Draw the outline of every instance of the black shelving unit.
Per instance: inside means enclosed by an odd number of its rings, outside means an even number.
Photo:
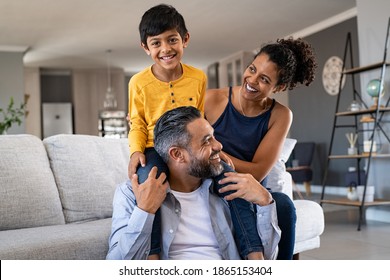
[[[99,132],[99,136],[109,138],[127,138],[128,128],[127,130],[128,125],[126,119],[126,111],[119,111],[107,110],[99,112],[99,121],[98,126]]]
[[[367,179],[370,171],[372,158],[390,158],[390,154],[385,154],[375,153],[373,149],[374,145],[374,141],[376,133],[381,133],[390,144],[390,139],[383,128],[384,121],[381,119],[386,113],[390,112],[389,101],[390,103],[390,96],[383,106],[378,97],[378,103],[376,107],[368,107],[363,100],[360,94],[356,89],[354,76],[358,74],[377,69],[381,69],[379,93],[383,91],[386,69],[390,64],[387,60],[387,53],[389,38],[390,18],[389,18],[386,35],[383,61],[362,67],[354,67],[353,61],[351,35],[352,34],[348,33],[344,52],[343,65],[346,65],[347,59],[350,59],[351,68],[343,71],[340,78],[339,85],[339,93],[337,99],[330,144],[327,159],[322,186],[321,200],[320,205],[325,203],[330,204],[359,207],[359,218],[357,231],[360,231],[362,222],[364,221],[365,208],[371,206],[386,205],[390,205],[390,200],[375,200],[372,202],[365,202],[365,197],[368,181],[369,180],[365,180],[363,196],[362,201],[353,201],[346,199],[324,199],[325,195],[328,177],[329,164],[333,160],[342,160],[344,159],[355,160],[357,173],[356,174],[359,186],[363,180],[361,170],[362,160],[365,160],[365,175]],[[340,155],[334,154],[333,146],[336,135],[336,130],[342,128],[351,128],[358,136],[357,155]],[[353,99],[361,103],[362,109],[355,111],[339,111],[340,97],[342,93],[342,82],[345,75],[352,79]],[[371,140],[370,151],[366,153],[362,152],[359,144],[364,136]],[[346,124],[338,120],[346,117],[353,120]],[[365,123],[371,123],[371,128],[364,128]],[[361,118],[364,116],[369,116],[366,118]]]

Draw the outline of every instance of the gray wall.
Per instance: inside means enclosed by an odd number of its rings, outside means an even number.
[[[333,124],[336,106],[337,96],[331,96],[324,89],[322,81],[322,71],[325,63],[330,56],[337,56],[343,59],[347,33],[351,31],[353,50],[353,61],[355,66],[359,65],[357,29],[357,19],[355,17],[314,34],[305,38],[315,49],[318,65],[315,81],[308,87],[302,86],[289,92],[289,106],[293,112],[294,117],[292,126],[290,132],[290,137],[294,138],[301,142],[313,141],[317,144],[316,151],[313,160],[313,185],[322,185],[323,176],[325,168]],[[347,170],[348,166],[354,162],[332,160],[330,165],[329,171],[328,184],[338,186],[344,185],[344,174]],[[352,100],[352,86],[351,79],[347,79],[340,97],[340,108],[347,109]],[[340,151],[340,154],[346,154],[348,143],[344,135],[345,131],[339,138],[342,141],[335,141],[334,146],[334,152]],[[350,66],[348,59],[346,65],[348,69]],[[360,88],[358,80],[355,84]]]
[[[24,93],[23,70],[23,53],[19,52],[0,52],[0,107],[4,109],[8,106],[10,97],[14,97],[15,105],[19,106],[24,100]],[[7,133],[10,134],[24,133],[25,129],[24,122],[19,126],[16,124],[9,129]],[[2,114],[0,115],[0,119],[3,120]]]
[[[358,14],[358,28],[359,32],[360,60],[363,65],[371,64],[377,62],[383,61],[384,53],[386,30],[390,15],[390,1],[386,0],[373,0],[369,1],[363,0],[357,0]],[[389,184],[390,180],[389,163],[389,158],[374,159],[371,166],[370,174],[368,179],[369,183],[375,186],[376,197],[381,198],[390,198],[390,189]],[[361,87],[364,88],[371,79],[380,77],[380,70],[364,72],[361,76]],[[386,94],[382,100],[388,100],[390,93],[390,68],[387,66],[385,80],[385,88]],[[390,152],[389,144],[382,139],[382,147],[382,153]],[[390,134],[390,123],[385,124],[385,130],[388,135]],[[387,55],[387,61],[390,61],[390,46],[388,46]],[[366,94],[365,96],[368,102],[372,101]],[[385,120],[389,120],[390,114],[387,114]]]

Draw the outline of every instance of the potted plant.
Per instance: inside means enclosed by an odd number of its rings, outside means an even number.
[[[22,122],[22,117],[24,117],[26,113],[26,108],[27,100],[18,107],[14,108],[14,101],[12,96],[10,100],[8,107],[4,109],[0,108],[0,117],[2,114],[3,117],[1,121],[1,116],[0,119],[0,135],[5,134],[6,134],[7,130],[16,122],[19,126]]]

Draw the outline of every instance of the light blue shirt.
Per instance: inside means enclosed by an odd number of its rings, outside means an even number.
[[[154,215],[144,211],[137,207],[134,194],[131,187],[131,181],[128,180],[118,186],[115,193],[113,203],[112,231],[109,239],[109,251],[106,258],[119,260],[128,259],[138,260],[147,259],[150,249],[150,241],[154,217]],[[233,234],[233,226],[228,205],[226,201],[214,194],[212,190],[212,180],[206,178],[200,186],[202,195],[205,199],[209,201],[208,205],[211,222],[212,227],[218,243],[222,258],[227,260],[240,259],[240,257]],[[265,259],[276,259],[281,232],[278,225],[275,203],[265,206],[257,206],[257,229],[263,244]],[[167,195],[161,207],[162,235],[162,245],[160,259],[168,259],[169,248],[174,238],[179,223],[181,210],[180,204],[171,191],[168,189]]]

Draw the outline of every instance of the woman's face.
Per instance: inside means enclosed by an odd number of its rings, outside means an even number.
[[[243,75],[243,82],[242,89],[241,93],[245,98],[254,100],[266,98],[279,91],[279,86],[277,86],[278,76],[278,70],[277,65],[273,62],[269,60],[269,55],[262,53],[254,59],[254,60],[246,69]]]

